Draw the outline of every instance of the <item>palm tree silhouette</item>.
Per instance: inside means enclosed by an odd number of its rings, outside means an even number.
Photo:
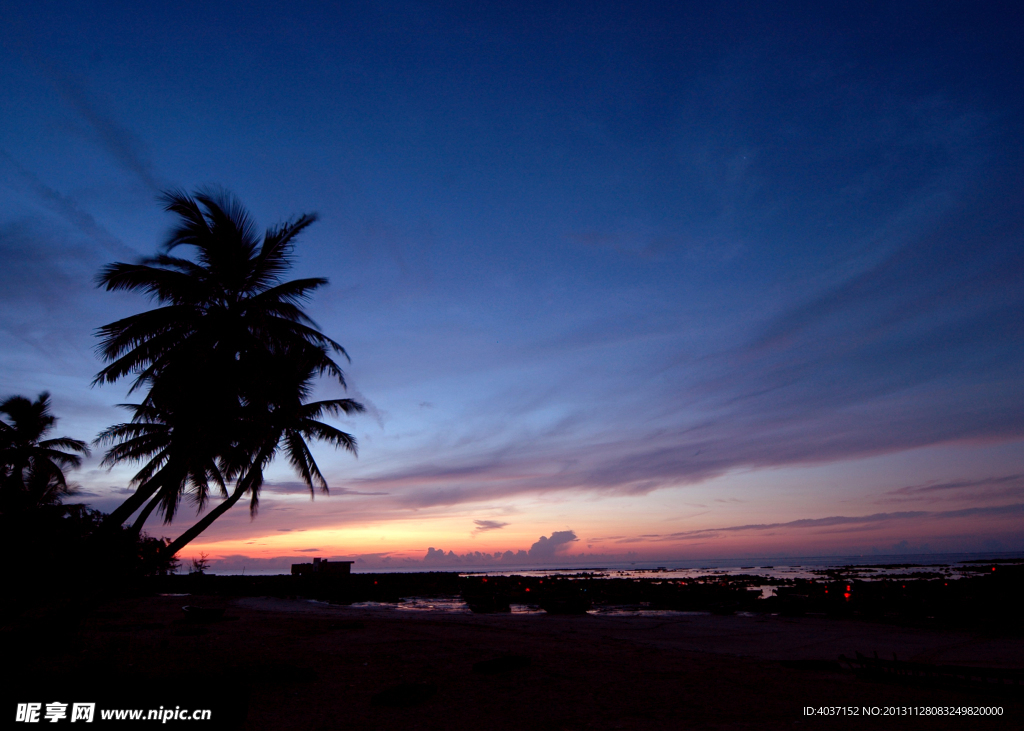
[[[203,440],[202,430],[196,430],[187,420],[176,418],[175,411],[145,404],[120,404],[133,412],[132,421],[114,425],[100,433],[97,442],[112,444],[100,466],[112,466],[119,463],[145,463],[131,481],[136,490],[128,505],[146,502],[131,529],[138,534],[154,510],[160,506],[166,523],[173,521],[183,491],[191,493],[199,511],[204,507],[210,483],[216,484],[222,496],[227,497],[226,484],[217,461],[217,457]],[[127,508],[123,505],[117,510],[124,514]]]
[[[104,268],[97,281],[108,290],[142,291],[161,306],[99,328],[100,352],[106,363],[94,383],[111,383],[130,375],[134,378],[130,392],[145,391],[143,402],[129,406],[133,419],[104,431],[99,440],[114,443],[103,461],[110,466],[124,461],[144,464],[133,480],[136,492],[110,515],[110,522],[118,526],[141,507],[137,528],[158,508],[169,523],[182,497],[188,495],[200,510],[206,505],[212,483],[226,499],[172,545],[176,551],[248,492],[255,512],[263,469],[273,459],[282,440],[293,464],[311,487],[317,481],[327,488],[309,453],[288,442],[296,436],[322,439],[355,452],[355,438],[315,420],[324,414],[355,413],[364,408],[350,398],[306,404],[312,385],[319,376],[331,376],[345,387],[344,374],[331,354],[347,355],[341,346],[320,332],[300,306],[328,280],[321,278],[281,280],[291,266],[295,237],[317,219],[309,214],[257,235],[252,219],[236,199],[223,192],[201,191],[193,196],[176,190],[164,194],[165,209],[179,217],[160,254],[136,264],[117,263]],[[194,259],[171,255],[181,246],[193,247]],[[232,480],[237,484],[229,496],[226,485]]]
[[[0,412],[8,417],[7,421],[0,420],[0,492],[3,509],[7,510],[57,504],[66,496],[73,494],[74,488],[67,483],[63,470],[80,467],[83,456],[89,456],[89,450],[84,442],[67,437],[44,439],[45,435],[53,429],[57,420],[50,412],[49,392],[42,392],[34,402],[22,396],[12,396],[0,403]]]
[[[260,371],[262,385],[260,401],[244,408],[237,430],[238,440],[235,447],[222,461],[225,471],[238,476],[234,490],[229,496],[167,547],[166,554],[172,555],[197,536],[245,495],[250,495],[250,515],[255,516],[258,510],[260,489],[263,483],[263,471],[281,450],[285,452],[290,463],[309,488],[312,499],[317,487],[326,495],[330,490],[311,452],[307,440],[314,439],[357,453],[356,440],[349,434],[319,420],[326,415],[336,416],[361,412],[365,407],[351,399],[337,399],[307,402],[317,375],[317,367],[301,357],[284,354],[276,357]]]

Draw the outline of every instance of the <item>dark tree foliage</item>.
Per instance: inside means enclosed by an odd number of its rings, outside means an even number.
[[[4,621],[33,616],[56,603],[76,606],[108,588],[126,588],[134,577],[173,570],[173,563],[165,553],[167,542],[128,531],[99,531],[105,515],[80,504],[64,505],[62,501],[76,492],[64,472],[80,466],[82,457],[89,453],[84,442],[68,437],[46,438],[57,422],[49,407],[49,395],[43,392],[34,402],[22,396],[9,397],[0,404],[0,473],[0,550],[5,559],[5,583],[0,612]]]
[[[6,512],[24,510],[40,506],[59,504],[63,497],[74,493],[74,489],[66,480],[63,470],[80,467],[82,457],[90,454],[85,442],[68,437],[44,438],[55,426],[57,419],[50,412],[49,394],[43,391],[34,402],[22,396],[12,396],[0,403],[0,413],[4,418],[0,420],[0,510]]]
[[[153,511],[172,521],[184,496],[201,512],[214,492],[225,499],[167,548],[173,554],[244,496],[248,496],[251,513],[257,513],[264,469],[281,450],[309,488],[329,489],[306,440],[321,440],[355,453],[356,441],[350,435],[320,421],[323,416],[360,413],[362,405],[348,398],[308,402],[318,377],[327,376],[345,386],[344,375],[333,355],[348,356],[340,345],[323,334],[301,308],[314,291],[328,283],[322,278],[283,280],[293,263],[294,238],[317,219],[309,214],[258,235],[249,214],[230,194],[204,191],[191,195],[176,190],[162,196],[166,209],[178,218],[159,255],[134,264],[116,263],[103,269],[98,280],[108,291],[131,291],[148,295],[158,307],[101,327],[99,352],[108,365],[97,376],[96,383],[111,383],[130,376],[132,391],[144,395],[138,403],[124,405],[132,419],[103,431],[99,441],[110,444],[104,464],[133,463],[141,465],[133,480],[134,494],[111,514],[110,524],[119,526],[141,508],[133,528],[138,532]],[[176,255],[184,247],[192,258]]]

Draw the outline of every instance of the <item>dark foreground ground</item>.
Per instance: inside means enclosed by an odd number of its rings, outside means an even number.
[[[4,714],[14,715],[14,701],[40,696],[42,702],[90,700],[90,693],[114,708],[213,704],[218,714],[213,723],[191,722],[189,728],[302,729],[608,729],[883,728],[972,729],[1024,727],[1024,703],[1013,692],[951,687],[921,687],[866,680],[836,666],[838,655],[858,653],[927,663],[1019,668],[1024,664],[1024,640],[1019,636],[947,629],[911,628],[853,620],[811,617],[702,615],[662,617],[436,614],[327,605],[294,599],[192,595],[123,598],[92,606],[84,617],[40,617],[32,631],[24,624],[4,628],[5,659],[17,678],[6,686]],[[1002,707],[1002,717],[806,716],[804,707],[876,708],[882,714],[908,708]],[[189,618],[182,605],[224,610],[223,617]],[[115,724],[121,728],[158,728],[159,722]],[[65,720],[45,727],[78,727]]]

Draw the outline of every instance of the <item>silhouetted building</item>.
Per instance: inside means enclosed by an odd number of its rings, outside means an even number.
[[[351,573],[351,569],[352,561],[329,561],[326,559],[314,558],[312,563],[291,564],[291,575],[297,575],[320,574],[325,575],[347,575]]]

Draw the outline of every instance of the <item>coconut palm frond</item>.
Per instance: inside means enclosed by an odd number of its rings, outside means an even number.
[[[130,421],[110,427],[99,435],[98,442],[110,446],[102,462],[106,466],[129,462],[142,465],[135,477],[136,492],[115,517],[126,520],[136,509],[159,510],[166,521],[173,519],[184,496],[202,510],[215,492],[227,497],[227,502],[213,509],[181,538],[188,541],[244,494],[250,495],[250,509],[255,516],[265,469],[281,448],[310,489],[328,487],[305,439],[318,439],[355,453],[355,438],[317,419],[359,413],[364,407],[349,398],[310,402],[317,378],[327,376],[345,385],[344,373],[334,357],[349,356],[340,344],[323,333],[303,308],[315,292],[328,283],[324,278],[285,279],[293,264],[296,238],[318,219],[309,213],[257,234],[253,219],[235,197],[222,190],[208,189],[190,193],[175,189],[162,195],[163,207],[177,218],[158,255],[135,264],[116,263],[101,271],[100,284],[112,291],[131,291],[150,296],[161,306],[99,328],[100,354],[105,362],[95,383],[111,383],[130,376],[132,390],[144,393],[141,403],[125,406],[133,412]],[[229,497],[227,484],[236,483]],[[180,539],[168,548],[178,550]]]
[[[42,392],[34,402],[22,396],[9,397],[0,403],[0,412],[8,417],[2,424],[0,448],[0,476],[3,482],[3,509],[22,509],[57,503],[72,492],[63,471],[81,466],[83,456],[89,456],[89,450],[85,442],[68,437],[44,439],[45,435],[55,427],[57,420],[50,411],[50,398],[48,392]]]

